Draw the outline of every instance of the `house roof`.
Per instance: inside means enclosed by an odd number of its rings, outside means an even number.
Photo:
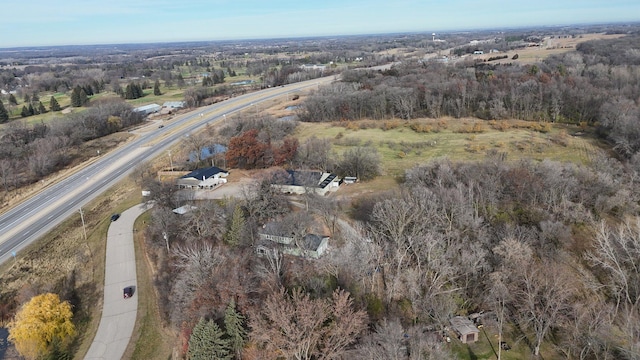
[[[474,325],[472,321],[465,317],[461,316],[457,316],[450,319],[451,324],[453,329],[460,335],[464,335],[472,333],[479,333],[478,328]]]
[[[288,176],[281,185],[306,186],[317,186],[321,179],[322,173],[314,171],[301,171],[287,170]]]
[[[224,170],[217,167],[211,167],[207,168],[197,169],[181,177],[181,179],[195,178],[196,179],[201,180],[210,178],[220,173],[226,173],[228,172]]]
[[[161,108],[161,106],[156,104],[148,104],[150,105],[146,105],[134,108],[133,112],[140,112],[144,111],[157,109]]]
[[[326,236],[314,234],[306,234],[302,240],[302,242],[300,245],[303,249],[312,250],[312,251],[316,251],[321,244],[323,239],[328,239],[328,237]]]

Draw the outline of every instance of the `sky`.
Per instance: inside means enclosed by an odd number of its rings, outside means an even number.
[[[0,48],[32,46],[109,44],[277,38],[408,32],[429,32],[486,29],[640,21],[640,0],[484,0],[480,1],[464,0],[295,0],[61,0],[2,0],[0,6]]]

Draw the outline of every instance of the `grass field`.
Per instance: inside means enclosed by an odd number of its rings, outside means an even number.
[[[546,133],[530,129],[538,124],[519,121],[508,121],[499,124],[486,121],[470,119],[447,119],[437,120],[423,119],[409,122],[399,121],[391,122],[388,131],[378,127],[372,127],[385,123],[381,121],[374,125],[367,121],[344,123],[301,123],[296,132],[301,142],[312,136],[331,139],[334,151],[339,154],[354,146],[371,146],[376,147],[382,159],[383,175],[401,176],[407,168],[441,158],[447,158],[453,161],[471,161],[484,159],[490,151],[505,153],[508,161],[523,158],[538,160],[546,159],[583,164],[588,163],[592,154],[598,150],[598,141],[588,135],[574,136],[584,130],[576,126],[560,125],[549,125]],[[411,124],[424,124],[425,129],[431,126],[431,132],[416,132],[411,128]],[[482,131],[475,133],[460,132],[474,126]],[[499,126],[508,129],[500,130],[493,128]]]

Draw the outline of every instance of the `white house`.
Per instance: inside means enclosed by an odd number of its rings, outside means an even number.
[[[227,181],[228,172],[217,167],[210,167],[208,168],[198,169],[181,177],[177,181],[178,188],[189,189],[212,189],[219,185],[226,183]]]
[[[308,191],[313,191],[319,195],[325,195],[331,191],[337,191],[340,184],[340,180],[335,174],[329,173],[323,173],[315,171],[301,171],[287,170],[286,173],[282,172],[277,174],[274,178],[271,186],[275,187],[284,193],[296,194],[300,195],[305,193]]]

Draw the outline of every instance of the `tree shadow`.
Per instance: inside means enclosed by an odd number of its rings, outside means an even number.
[[[9,346],[8,337],[9,333],[7,328],[1,327],[0,328],[0,359],[4,359],[6,353]]]
[[[467,348],[469,355],[469,359],[471,360],[475,360],[479,359],[477,357],[468,345]]]

